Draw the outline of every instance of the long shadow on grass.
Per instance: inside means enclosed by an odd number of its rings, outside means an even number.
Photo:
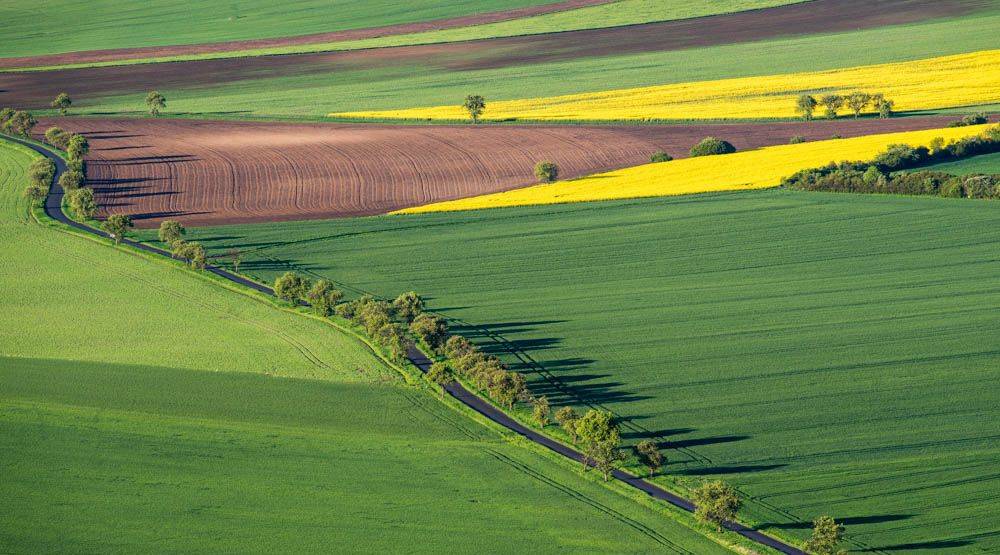
[[[855,517],[834,517],[835,521],[845,526],[850,526],[866,524],[877,524],[900,521],[912,518],[915,514],[887,514],[883,515],[875,515]],[[795,522],[791,523],[763,523],[758,528],[801,529],[810,529],[814,526],[812,522]]]
[[[696,468],[689,468],[672,472],[672,474],[695,476],[738,474],[755,473],[778,469],[788,466],[787,464],[771,464],[769,465],[745,465],[715,466]]]
[[[933,540],[935,541],[918,542],[866,548],[859,551],[864,552],[901,551],[936,550],[937,549],[952,549],[971,545],[975,542],[968,540]]]

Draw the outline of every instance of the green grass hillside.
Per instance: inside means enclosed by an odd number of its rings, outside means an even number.
[[[575,469],[514,444],[432,398],[427,391],[406,386],[360,342],[320,322],[279,310],[267,302],[236,293],[163,261],[156,261],[31,222],[23,197],[24,171],[34,154],[23,148],[0,142],[0,329],[0,469],[0,553],[155,551],[216,552],[544,552],[555,551],[716,553],[724,550],[668,517],[579,476]]]
[[[39,16],[38,5],[10,0],[0,0],[0,11],[4,16],[4,24],[0,31],[0,41],[4,46],[0,57],[15,57],[67,52],[151,46],[176,45],[293,36],[423,21],[544,4],[546,0],[409,0],[404,3],[387,0],[367,0],[363,3],[344,0],[298,0],[292,4],[258,0],[242,0],[238,2],[221,2],[209,0],[193,0],[179,4],[168,0],[149,0],[139,3],[116,0],[100,0],[84,3],[60,0],[46,2],[44,17]]]
[[[938,552],[1000,549],[1000,517],[993,509],[1000,487],[996,464],[1000,449],[995,423],[1000,415],[1000,390],[992,386],[1000,376],[1000,265],[1000,206],[984,201],[771,191],[410,216],[236,226],[197,230],[195,236],[217,251],[235,245],[251,252],[243,267],[266,281],[289,268],[300,268],[384,295],[415,288],[466,332],[499,352],[512,347],[539,364],[521,366],[533,387],[561,403],[604,405],[622,417],[629,442],[651,436],[668,447],[668,478],[688,483],[702,477],[722,478],[736,484],[751,500],[748,514],[759,522],[804,538],[812,518],[827,513],[844,522],[855,547],[900,550],[935,548]],[[506,344],[485,337],[481,325]]]

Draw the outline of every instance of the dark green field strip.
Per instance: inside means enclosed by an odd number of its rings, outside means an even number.
[[[721,475],[755,499],[747,514],[803,537],[807,530],[794,526],[822,513],[853,519],[850,532],[867,547],[889,547],[989,532],[1000,525],[987,506],[1000,481],[988,467],[1000,452],[995,424],[1000,396],[995,384],[1000,368],[1000,231],[1000,209],[995,202],[765,191],[746,193],[428,215],[222,227],[193,232],[216,253],[235,245],[250,251],[244,269],[267,280],[293,267],[384,295],[411,288],[429,295],[431,306],[456,319],[457,330],[480,338],[489,349],[515,348],[533,387],[559,403],[602,405],[624,417],[627,440],[655,437],[670,449],[668,471],[681,481]],[[906,523],[892,526],[879,516],[907,513]],[[502,347],[478,329],[481,325],[506,342]],[[988,533],[966,545],[994,545]],[[984,514],[978,523],[963,517],[978,511]],[[952,530],[950,517],[965,524]]]
[[[938,171],[950,173],[957,175],[964,175],[977,173],[982,174],[1000,174],[1000,153],[994,153],[966,158],[961,160],[936,164],[919,168],[911,171]]]
[[[566,471],[540,468],[535,458],[421,394],[392,385],[339,384],[255,375],[49,360],[0,358],[0,446],[5,454],[0,492],[8,509],[0,520],[0,544],[5,552],[83,550],[156,550],[386,552],[406,546],[408,551],[575,551],[700,553],[722,551],[670,522]]]

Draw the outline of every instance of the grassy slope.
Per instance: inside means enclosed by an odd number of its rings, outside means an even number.
[[[112,551],[228,551],[468,552],[499,549],[514,552],[559,550],[652,552],[678,545],[697,553],[722,551],[675,521],[578,476],[576,472],[513,444],[445,407],[422,390],[402,386],[362,344],[317,321],[287,313],[172,267],[29,222],[21,194],[23,171],[33,154],[5,144],[0,145],[0,291],[0,328],[13,332],[0,334],[0,500],[0,548],[1,552]]]
[[[60,0],[46,2],[44,16],[40,17],[37,5],[11,0],[0,0],[0,13],[4,14],[4,25],[0,30],[0,44],[4,45],[2,56],[14,57],[78,51],[198,43],[291,36],[423,21],[542,4],[547,0],[411,0],[403,4],[392,0],[368,0],[361,2],[346,0],[298,0],[293,3],[279,3],[263,0],[243,0],[239,2],[219,2],[211,0],[195,0],[181,4],[167,0],[153,0],[137,3],[120,0],[101,0],[84,3]]]
[[[488,100],[525,98],[692,81],[828,69],[917,59],[1000,47],[995,31],[1000,24],[1000,11],[963,18],[854,32],[665,52],[590,58],[495,69],[459,71],[416,64],[360,70],[339,67],[334,73],[312,72],[300,76],[241,81],[221,86],[166,90],[170,112],[200,113],[245,111],[246,115],[316,116],[339,111],[378,110],[459,103],[464,96],[473,92],[485,95]],[[79,111],[129,113],[142,106],[142,95],[131,94],[79,102]]]
[[[268,280],[291,264],[382,294],[414,288],[447,314],[494,330],[542,364],[565,385],[550,392],[556,402],[598,402],[627,418],[626,435],[632,442],[652,432],[670,447],[668,473],[684,481],[706,476],[728,479],[753,498],[750,515],[802,538],[811,519],[825,512],[845,521],[857,545],[907,549],[922,543],[935,548],[1000,548],[998,515],[991,509],[1000,490],[995,462],[1000,453],[995,424],[1000,406],[1000,345],[994,332],[1000,324],[1000,276],[995,255],[1000,244],[1000,217],[995,202],[803,193],[773,190],[627,202],[599,203],[416,216],[238,226],[200,230],[195,234],[214,250],[234,245],[258,249],[244,267]],[[530,372],[535,388],[546,389],[546,379]]]
[[[956,161],[939,163],[934,165],[925,166],[913,171],[940,171],[960,175],[979,173],[980,174],[1000,174],[1000,153],[996,153],[971,157]]]

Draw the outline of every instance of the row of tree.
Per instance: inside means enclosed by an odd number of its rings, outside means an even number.
[[[870,106],[878,113],[880,119],[886,119],[893,115],[894,101],[888,99],[881,93],[870,93],[862,91],[856,91],[845,95],[831,94],[823,95],[817,98],[809,94],[800,95],[797,99],[795,109],[805,120],[812,120],[817,107],[822,106],[827,119],[836,119],[839,110],[847,106],[857,119],[865,109]]]

